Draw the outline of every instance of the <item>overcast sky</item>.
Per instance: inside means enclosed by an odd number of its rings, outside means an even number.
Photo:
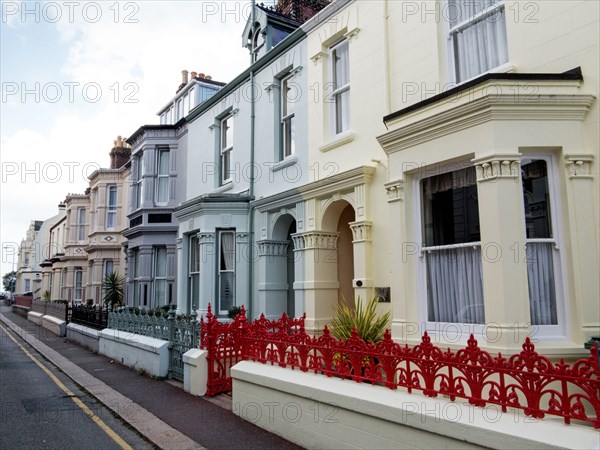
[[[18,2],[2,1],[0,70],[2,93],[0,116],[2,180],[0,186],[0,212],[2,251],[2,275],[12,269],[12,250],[20,243],[31,220],[44,220],[57,214],[57,206],[68,193],[83,193],[87,186],[86,176],[99,167],[108,167],[110,150],[116,137],[130,135],[141,125],[158,123],[156,112],[170,100],[181,81],[181,70],[202,72],[219,81],[228,82],[249,65],[249,55],[242,45],[241,34],[250,10],[250,1],[192,1]]]

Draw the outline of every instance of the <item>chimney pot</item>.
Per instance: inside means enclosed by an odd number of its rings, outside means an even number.
[[[182,70],[182,83],[187,84],[188,82],[188,71],[186,70]]]
[[[191,79],[195,79],[197,76],[197,72],[193,71],[191,73]]]
[[[207,76],[206,74],[205,79],[210,80],[212,80],[212,76],[208,75]]]
[[[205,74],[203,73],[199,73],[198,76],[199,78],[203,79],[205,78]]]

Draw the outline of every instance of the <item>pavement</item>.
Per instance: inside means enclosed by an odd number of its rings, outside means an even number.
[[[141,374],[106,357],[95,353],[63,337],[57,336],[12,311],[9,307],[0,306],[0,321],[71,379],[77,385],[89,393],[157,447],[163,449],[295,449],[299,447],[250,423],[233,414],[230,396],[224,395],[211,399],[193,396],[183,391],[182,383],[156,380]]]

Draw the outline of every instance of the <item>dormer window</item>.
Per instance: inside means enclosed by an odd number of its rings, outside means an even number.
[[[260,52],[261,52],[264,46],[265,42],[264,36],[260,27],[257,27],[254,32],[252,39],[252,48],[253,62],[256,62],[258,60]]]

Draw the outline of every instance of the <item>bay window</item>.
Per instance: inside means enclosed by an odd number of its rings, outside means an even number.
[[[521,175],[523,190],[523,197],[525,212],[526,242],[526,253],[531,321],[532,325],[558,325],[558,318],[555,276],[555,266],[559,266],[558,251],[558,246],[552,224],[552,213],[549,184],[549,161],[542,159],[525,159],[521,160]]]
[[[226,315],[231,307],[235,305],[235,260],[236,256],[235,247],[235,231],[220,231],[218,235],[219,236],[218,243],[219,249],[218,254],[219,258],[218,265],[218,288],[219,310],[219,315]]]
[[[136,164],[134,186],[134,192],[135,206],[137,209],[141,208],[143,200],[143,177],[144,167],[143,158],[143,154],[135,158]]]
[[[109,186],[107,193],[107,206],[106,227],[109,231],[116,227],[117,203],[117,186]]]
[[[156,203],[163,204],[168,203],[169,197],[169,173],[170,151],[167,149],[160,149],[158,153],[157,174],[157,182],[156,199]]]
[[[189,250],[188,273],[189,280],[188,299],[188,303],[191,309],[197,306],[199,301],[200,289],[199,285],[200,267],[199,239],[197,235],[189,236]]]
[[[84,241],[86,236],[85,235],[86,213],[86,209],[84,208],[78,208],[77,211],[77,240],[80,242]]]
[[[423,253],[425,262],[427,299],[427,316],[429,322],[440,322],[480,324],[484,323],[484,310],[479,216],[475,167],[466,168],[426,178],[421,181],[423,236]]]
[[[81,301],[83,297],[83,289],[82,284],[83,286],[82,280],[83,282],[83,272],[81,268],[77,268],[74,272],[74,301],[78,302],[82,302]]]
[[[166,283],[167,271],[166,265],[167,259],[167,252],[166,247],[155,247],[154,276],[154,307],[159,307],[165,305],[167,297],[166,295],[167,281]]]

